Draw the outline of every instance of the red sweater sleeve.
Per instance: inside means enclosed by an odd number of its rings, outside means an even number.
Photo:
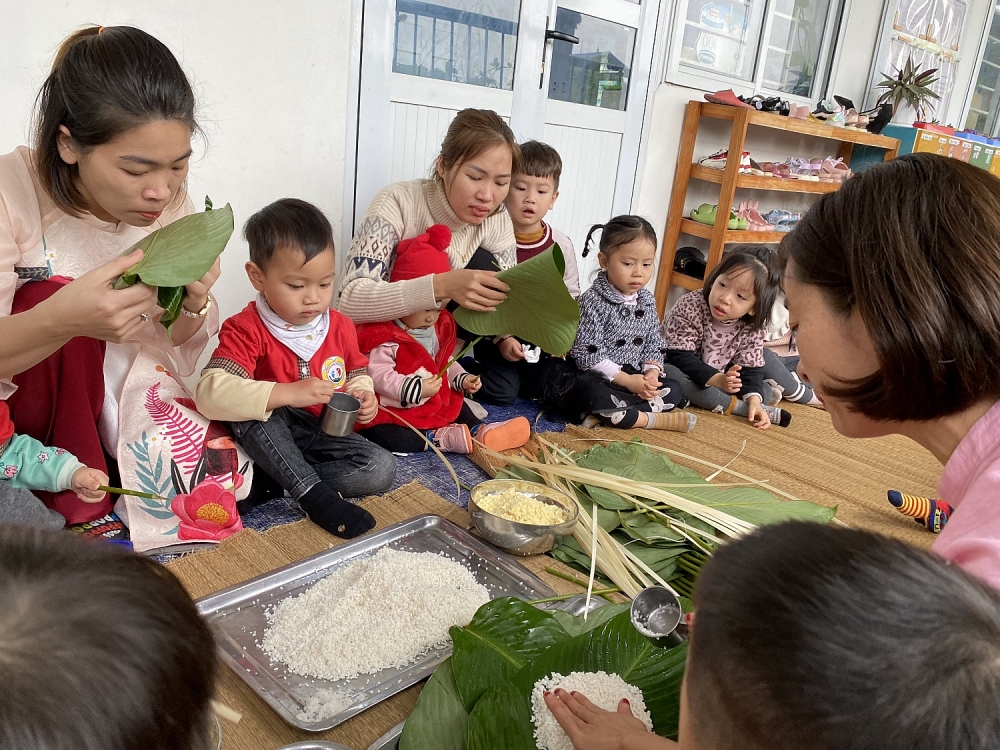
[[[254,380],[258,361],[262,353],[262,342],[259,327],[247,324],[245,316],[246,310],[226,320],[222,325],[219,334],[219,343],[209,362],[208,367],[222,367],[224,361],[233,363],[246,371],[246,377]]]

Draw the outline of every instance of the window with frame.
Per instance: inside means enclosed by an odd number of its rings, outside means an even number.
[[[729,88],[804,100],[815,100],[824,94],[843,5],[841,0],[681,0],[677,4],[667,78],[669,82],[709,90]]]
[[[984,41],[979,68],[969,102],[969,107],[964,127],[973,129],[981,134],[993,137],[1000,135],[1000,3],[995,7]]]

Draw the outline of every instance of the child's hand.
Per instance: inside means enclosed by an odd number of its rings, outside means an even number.
[[[468,394],[473,394],[479,391],[482,385],[480,377],[477,375],[466,378],[462,386],[463,390]]]
[[[649,386],[653,387],[656,391],[660,391],[660,370],[655,368],[650,368],[643,373],[644,379]]]
[[[421,399],[427,399],[432,397],[438,393],[442,387],[443,381],[441,376],[434,376],[434,377],[422,379]]]
[[[97,503],[104,499],[106,492],[97,488],[101,486],[107,486],[110,478],[103,471],[86,467],[81,467],[74,472],[71,481],[71,488],[84,503]]]
[[[762,429],[768,429],[771,424],[770,419],[766,411],[763,407],[758,397],[750,397],[748,401],[748,419],[755,428]]]
[[[304,408],[319,404],[326,404],[337,390],[334,384],[329,381],[312,377],[292,383],[278,384],[274,386],[275,391],[280,388],[282,397],[280,405],[298,408]],[[271,405],[271,400],[269,400],[269,408]]]
[[[658,380],[655,385],[650,385],[644,375],[640,374],[626,374],[622,372],[616,376],[614,381],[636,395],[646,400],[653,399],[659,390]]]
[[[377,413],[378,407],[378,401],[376,396],[373,392],[364,390],[356,390],[348,392],[362,403],[358,413],[357,421],[362,424],[366,424],[374,419]]]
[[[577,750],[614,750],[626,747],[656,748],[666,750],[678,747],[672,741],[660,738],[648,732],[644,724],[634,716],[627,700],[620,701],[615,712],[606,711],[596,706],[582,694],[567,692],[561,688],[545,694],[544,701],[555,719],[564,730]]]
[[[502,356],[508,361],[515,362],[525,359],[525,356],[522,344],[516,337],[511,336],[501,340],[497,346]]]

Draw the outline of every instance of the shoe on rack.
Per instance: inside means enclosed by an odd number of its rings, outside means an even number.
[[[893,108],[891,103],[886,103],[875,109],[868,111],[869,118],[869,122],[866,129],[873,134],[880,134],[886,125],[890,122],[893,115]]]
[[[721,170],[726,168],[728,161],[728,149],[722,149],[710,155],[699,160],[699,164],[708,167]],[[741,151],[740,162],[738,169],[738,173],[743,174],[747,174],[751,173],[751,160],[749,151]]]
[[[718,91],[714,93],[705,93],[704,97],[708,102],[750,109],[754,109],[753,106],[738,98],[732,89]]]
[[[717,206],[705,203],[696,208],[691,210],[690,217],[693,221],[711,226],[714,226],[717,216]]]

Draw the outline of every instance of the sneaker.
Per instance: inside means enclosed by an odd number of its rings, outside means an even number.
[[[772,424],[783,427],[788,427],[790,424],[792,416],[789,412],[777,407],[764,405],[763,408],[768,415]]]
[[[475,439],[494,451],[502,451],[521,447],[530,440],[531,429],[529,421],[524,416],[500,422],[482,425],[475,431]]]
[[[708,167],[722,170],[726,168],[728,157],[728,149],[722,149],[710,155],[699,160],[699,164]],[[741,155],[738,173],[743,174],[752,174],[752,162],[749,151],[742,151]]]
[[[434,431],[433,441],[441,451],[467,455],[472,453],[473,447],[472,437],[469,427],[463,424],[451,424]]]

